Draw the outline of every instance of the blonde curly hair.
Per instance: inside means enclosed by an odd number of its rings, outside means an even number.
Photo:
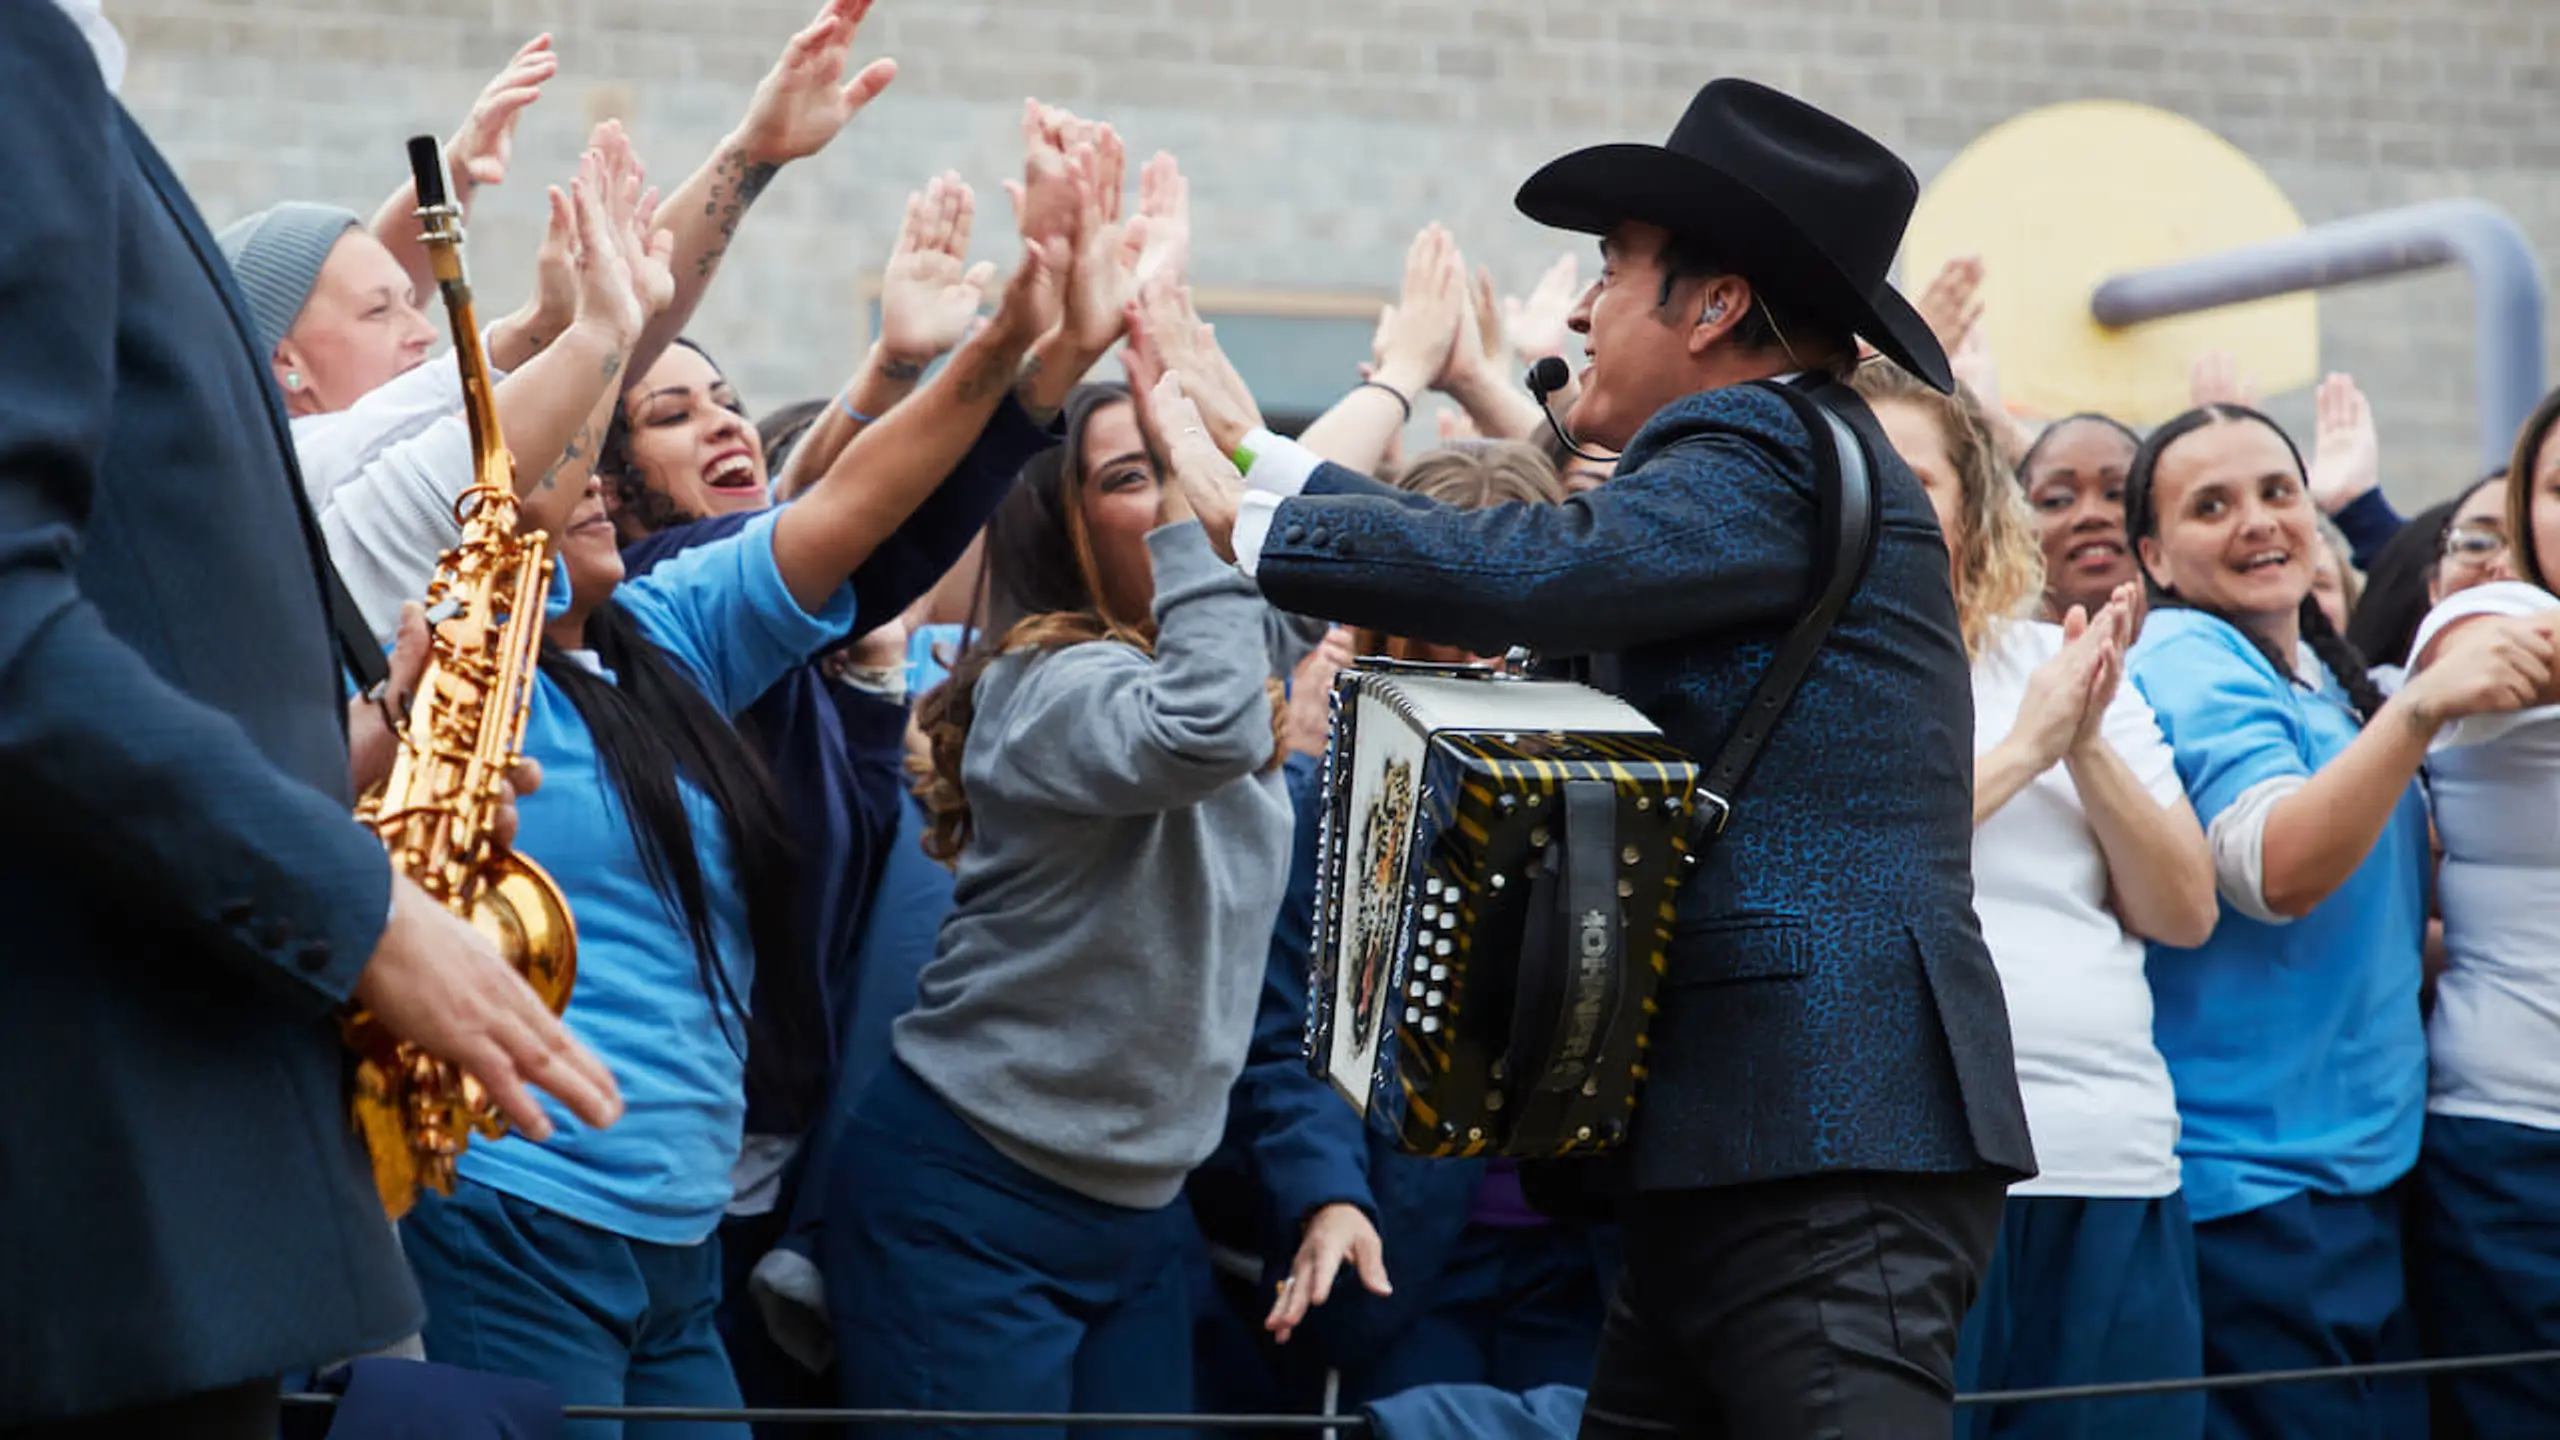
[[[1851,378],[1852,387],[1868,401],[1908,404],[1928,415],[1938,427],[1961,491],[1959,511],[1962,533],[1954,548],[1952,578],[1967,656],[1977,658],[1998,622],[2033,616],[2046,588],[2043,556],[2023,492],[2002,465],[1994,424],[1977,399],[1960,387],[1952,394],[1942,394],[1893,363],[1879,358],[1862,365]]]

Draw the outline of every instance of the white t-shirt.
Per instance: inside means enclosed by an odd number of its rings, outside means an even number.
[[[2041,1173],[2011,1190],[2018,1195],[2136,1198],[2166,1195],[2179,1189],[2179,1116],[2169,1071],[2153,1039],[2153,1007],[2142,941],[2127,933],[2108,905],[2107,864],[2066,766],[2057,763],[1975,829],[1973,851],[1976,911],[2006,994],[2021,1092]],[[2063,642],[2059,626],[2016,620],[1995,631],[1972,670],[1977,756],[1989,752],[2014,729],[2032,672],[2058,653]],[[2185,798],[2172,754],[2145,699],[2131,682],[2120,683],[2103,722],[2103,734],[2146,790],[2165,807]]]
[[[2438,889],[2449,959],[2429,1025],[2431,1069],[2429,1110],[2560,1131],[2560,706],[2543,706],[2513,714],[2465,718],[2441,731],[2426,762],[2443,853]],[[2479,616],[2519,616],[2560,609],[2560,600],[2528,583],[2500,582],[2458,592],[2425,617],[2413,646],[2413,658],[2456,620]]]
[[[403,602],[423,598],[442,554],[461,540],[454,506],[476,477],[463,405],[460,373],[451,350],[440,351],[419,366],[366,394],[347,410],[295,418],[291,428],[304,484],[334,564],[376,638],[390,644]]]

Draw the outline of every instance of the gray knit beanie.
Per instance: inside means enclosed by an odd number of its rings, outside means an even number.
[[[353,212],[339,207],[289,201],[237,221],[220,232],[217,242],[246,296],[263,353],[271,354],[304,308],[332,249],[347,230],[361,228],[364,222]]]

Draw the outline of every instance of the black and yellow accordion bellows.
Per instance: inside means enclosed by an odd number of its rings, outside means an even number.
[[[1307,1040],[1309,1064],[1411,1154],[1542,1158],[1599,1153],[1624,1142],[1645,1070],[1645,1046],[1692,834],[1698,767],[1630,705],[1578,684],[1507,679],[1478,669],[1364,664],[1338,677],[1327,757]]]

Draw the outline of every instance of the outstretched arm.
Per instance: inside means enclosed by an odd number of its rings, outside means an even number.
[[[873,0],[826,0],[813,22],[792,38],[756,91],[738,128],[724,138],[698,170],[668,197],[661,214],[674,239],[671,267],[676,285],[669,305],[650,323],[630,359],[629,373],[643,375],[690,321],[747,212],[784,166],[819,152],[894,79],[897,66],[891,59],[876,60],[845,79],[859,26]]]
[[[557,57],[547,32],[526,43],[488,84],[444,148],[449,195],[466,213],[479,186],[503,184],[509,167],[515,130],[523,111],[540,96],[542,86],[557,73]],[[435,280],[416,216],[417,198],[414,179],[405,180],[379,207],[369,228],[402,266],[419,296],[434,292]],[[496,361],[502,370],[513,366]]]
[[[842,483],[822,483],[784,510],[774,526],[774,554],[786,583],[805,610],[815,612],[952,471],[1015,385],[1036,346],[1053,345],[1067,311],[1065,296],[1083,242],[1098,213],[1099,159],[1090,144],[1065,152],[1035,103],[1025,114],[1026,159],[1015,205],[1026,252],[994,319],[963,345],[936,380],[858,436],[829,469],[844,473]]]

